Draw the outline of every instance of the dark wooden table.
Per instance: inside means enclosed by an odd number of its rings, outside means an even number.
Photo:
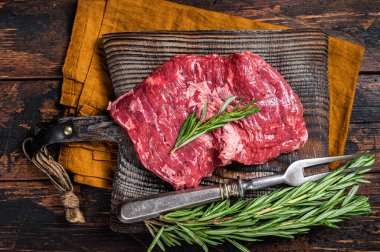
[[[76,8],[76,1],[40,1],[6,1],[0,3],[0,158],[0,250],[75,251],[142,251],[146,249],[152,239],[147,235],[125,235],[112,232],[109,228],[110,191],[83,186],[75,185],[75,192],[80,196],[82,206],[87,222],[81,225],[69,224],[65,222],[63,210],[57,192],[45,176],[25,158],[21,151],[21,142],[29,130],[41,121],[49,121],[59,116],[62,110],[58,104],[61,81],[61,70],[68,45]],[[361,69],[346,147],[346,153],[368,150],[380,149],[380,0],[338,0],[334,1],[270,0],[255,1],[251,0],[208,0],[204,1],[176,0],[177,2],[248,18],[293,27],[306,27],[323,28],[333,35],[364,45],[366,50]],[[340,229],[315,228],[307,235],[297,236],[294,240],[278,239],[268,239],[260,243],[248,245],[254,251],[320,251],[324,250],[355,251],[380,251],[380,173],[371,173],[367,175],[372,184],[361,187],[360,193],[369,197],[372,207],[372,212],[370,216],[357,217],[342,223]],[[197,247],[183,247],[177,251],[195,251]],[[231,251],[233,247],[214,248],[220,251]]]

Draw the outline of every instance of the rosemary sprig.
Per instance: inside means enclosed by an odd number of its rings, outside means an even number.
[[[206,122],[204,122],[206,116],[208,104],[208,100],[205,100],[203,109],[202,114],[199,120],[197,121],[198,116],[196,112],[191,113],[188,117],[184,122],[180,131],[177,137],[176,142],[171,152],[172,153],[183,146],[194,140],[200,136],[206,133],[222,127],[233,121],[239,120],[260,111],[260,108],[253,105],[257,99],[253,99],[252,101],[245,105],[239,108],[240,104],[240,101],[235,105],[231,111],[226,111],[227,107],[238,97],[233,96],[228,98],[223,105],[215,115]]]
[[[200,245],[207,252],[209,246],[215,246],[227,241],[242,251],[249,251],[240,241],[249,241],[253,242],[260,241],[262,237],[270,236],[292,238],[297,234],[307,233],[311,227],[321,225],[337,228],[336,224],[351,216],[369,214],[371,210],[367,197],[357,196],[359,184],[370,182],[363,179],[363,175],[369,169],[350,173],[340,173],[345,168],[361,166],[368,166],[374,163],[374,155],[367,155],[352,160],[338,170],[330,174],[318,182],[308,182],[299,187],[284,187],[250,201],[246,200],[239,200],[234,202],[227,200],[209,204],[190,209],[180,210],[163,215],[155,219],[144,221],[154,238],[148,251],[151,251],[156,243],[163,251],[166,247],[179,246],[183,243]],[[345,190],[350,187],[352,188],[347,192]]]

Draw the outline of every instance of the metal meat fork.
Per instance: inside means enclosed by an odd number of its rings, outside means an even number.
[[[124,202],[119,206],[118,213],[119,220],[124,223],[131,223],[151,218],[157,217],[162,214],[171,211],[183,208],[192,207],[230,197],[243,197],[246,190],[256,190],[280,184],[286,184],[292,186],[299,186],[308,181],[316,181],[321,179],[330,173],[326,172],[310,176],[304,176],[304,168],[327,163],[354,158],[369,154],[359,154],[342,156],[328,157],[299,160],[292,163],[287,169],[284,174],[257,178],[244,181],[238,179],[230,183],[226,183],[222,184],[172,192],[151,195],[144,197],[131,199]],[[380,168],[380,167],[356,167],[343,170],[342,172],[345,173],[371,168]]]

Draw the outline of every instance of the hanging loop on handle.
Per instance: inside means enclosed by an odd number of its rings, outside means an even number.
[[[44,128],[37,128],[34,133],[34,137],[27,137],[22,144],[22,148],[24,153],[29,160],[43,172],[47,175],[52,183],[58,190],[61,195],[61,200],[64,206],[66,214],[66,221],[73,223],[84,223],[85,221],[82,213],[79,208],[79,199],[73,192],[73,186],[67,172],[62,165],[55,161],[48,151],[47,146],[62,141],[69,139],[76,135],[73,122],[70,120],[63,123],[52,124]]]
[[[66,141],[77,136],[73,120],[69,120],[57,123],[53,123],[43,128],[36,128],[33,136],[26,138],[23,142],[23,151],[26,156],[31,160],[33,156],[34,156],[39,152],[45,147],[53,144],[61,142]]]
[[[83,215],[79,208],[79,198],[73,192],[73,185],[67,172],[62,165],[55,161],[48,151],[48,146],[58,143],[68,142],[91,141],[109,141],[118,142],[120,135],[125,135],[119,126],[113,120],[106,116],[94,116],[92,117],[80,117],[62,118],[57,123],[53,123],[44,128],[36,128],[33,135],[25,138],[22,144],[23,151],[27,158],[43,172],[47,175],[52,183],[57,189],[61,195],[61,199],[62,203],[65,208],[66,216],[67,221],[73,223],[81,223],[85,222]]]

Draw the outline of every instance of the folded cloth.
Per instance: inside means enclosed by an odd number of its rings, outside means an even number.
[[[68,107],[65,114],[83,116],[96,115],[105,113],[108,102],[114,98],[111,82],[106,70],[106,65],[101,44],[101,38],[103,34],[127,31],[168,30],[215,30],[278,29],[288,29],[288,27],[279,26],[201,9],[160,0],[101,0],[95,1],[79,0],[70,43],[63,69],[63,83],[60,103]],[[341,39],[330,37],[328,53],[328,72],[330,95],[329,155],[341,155],[344,150],[360,66],[364,51],[363,47]],[[110,188],[115,164],[116,146],[110,143],[85,143],[67,144],[62,147],[59,160],[66,168],[74,174],[74,181],[97,187]]]

